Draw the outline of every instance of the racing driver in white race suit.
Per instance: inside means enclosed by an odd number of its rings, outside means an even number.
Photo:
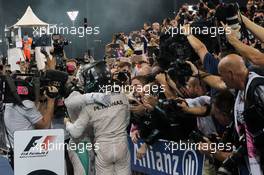
[[[95,143],[99,146],[99,150],[95,150],[95,166],[97,175],[131,175],[130,160],[130,156],[127,138],[128,138],[127,129],[129,123],[130,117],[129,103],[125,94],[117,93],[109,93],[104,93],[104,98],[109,102],[107,106],[96,103],[90,104],[83,106],[77,120],[73,124],[68,120],[65,121],[66,126],[66,130],[70,133],[72,137],[76,138],[80,137],[87,128],[88,124],[92,125],[95,138]],[[84,86],[89,87],[85,92],[98,92],[100,87],[103,85],[109,85],[111,80],[109,71],[106,68],[104,62],[97,62],[90,65],[83,74],[84,80]],[[81,94],[78,96],[69,96],[65,104],[67,108],[73,108],[79,103],[75,103],[81,98]]]

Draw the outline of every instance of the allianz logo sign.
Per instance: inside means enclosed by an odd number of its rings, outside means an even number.
[[[183,155],[182,164],[182,169],[183,175],[198,175],[198,160],[197,155],[194,150],[186,150]]]
[[[176,151],[173,155],[169,152],[165,152],[161,149],[153,149],[152,145],[150,147],[143,158],[139,160],[139,159],[136,158],[136,152],[140,146],[139,144],[133,144],[133,150],[132,155],[133,165],[140,169],[142,173],[143,172],[146,172],[148,175],[150,171],[151,173],[149,174],[156,175],[199,175],[201,174],[200,169],[202,170],[203,163],[200,159],[197,154],[194,150],[189,149],[182,151]]]

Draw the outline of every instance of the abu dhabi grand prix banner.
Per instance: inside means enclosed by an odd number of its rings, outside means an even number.
[[[172,150],[171,143],[173,142],[165,141],[159,141],[150,147],[144,157],[140,160],[137,159],[136,154],[137,149],[139,149],[142,142],[135,144],[132,143],[131,139],[128,139],[131,153],[131,158],[132,170],[135,171],[145,173],[151,175],[202,175],[204,159],[204,156],[197,151],[189,149],[183,150]]]

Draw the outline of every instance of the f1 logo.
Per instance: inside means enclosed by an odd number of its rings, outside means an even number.
[[[36,146],[37,145],[36,141],[42,138],[42,136],[36,136],[32,137],[32,138],[24,150],[24,152],[28,152],[31,148]]]
[[[35,142],[43,137],[44,136],[36,136],[32,137],[32,138],[24,150],[24,152],[28,152],[29,150],[37,145],[37,142]],[[42,149],[43,149],[47,150],[48,148],[48,144],[54,141],[55,137],[56,136],[46,136],[41,145],[42,145]]]

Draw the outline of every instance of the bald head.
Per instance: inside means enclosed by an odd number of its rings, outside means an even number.
[[[232,54],[228,55],[222,59],[219,63],[218,68],[219,72],[232,71],[230,72],[238,73],[245,70],[246,68],[243,58],[240,56],[235,54]]]
[[[228,87],[232,88],[241,89],[244,87],[245,79],[246,81],[248,71],[246,67],[243,58],[240,56],[235,54],[232,54],[228,55],[221,60],[218,65],[218,71],[221,76],[221,77]]]

